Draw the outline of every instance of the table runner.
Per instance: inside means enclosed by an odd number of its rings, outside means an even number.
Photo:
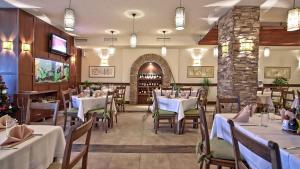
[[[0,168],[3,169],[45,169],[49,167],[49,166],[53,161],[53,157],[57,158],[61,161],[62,160],[65,146],[65,141],[64,134],[62,128],[58,126],[34,125],[28,125],[29,128],[33,129],[35,134],[42,134],[42,136],[35,136],[27,140],[26,141],[15,146],[18,149],[6,150],[0,150]],[[2,131],[0,134],[0,142],[6,139],[6,132]]]
[[[78,96],[72,96],[72,103],[73,107],[78,108],[78,118],[80,118],[83,122],[84,120],[84,115],[90,110],[98,108],[104,108],[105,106],[105,104],[106,96],[98,97],[97,98],[93,97],[86,97],[78,98]],[[113,111],[116,115],[117,111],[116,106],[114,101],[113,99],[112,108]]]
[[[284,169],[292,169],[299,168],[300,164],[300,149],[286,150],[282,149],[283,147],[300,146],[300,136],[296,135],[289,134],[281,130],[281,120],[270,120],[264,119],[264,124],[268,125],[267,127],[255,126],[242,126],[238,123],[235,123],[236,127],[244,133],[249,136],[266,145],[269,139],[278,143],[281,149],[280,150],[282,165]],[[210,137],[219,137],[232,144],[232,140],[229,126],[227,122],[227,119],[234,117],[234,114],[217,114],[215,117]],[[271,165],[260,157],[253,153],[243,146],[240,145],[240,149],[241,153],[244,157],[251,168],[256,169],[271,169]],[[249,124],[258,124],[261,118],[256,115],[250,118]]]

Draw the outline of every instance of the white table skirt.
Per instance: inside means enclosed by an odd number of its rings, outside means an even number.
[[[295,98],[295,99],[292,104],[292,108],[297,108],[299,105],[299,100],[297,95]]]
[[[281,130],[281,120],[270,120],[264,119],[268,127],[252,126],[240,126],[239,123],[235,123],[236,127],[244,133],[262,143],[267,145],[268,140],[274,141],[278,143],[280,147],[280,152],[283,169],[294,169],[299,168],[300,164],[300,149],[286,150],[282,149],[283,147],[300,146],[300,136],[286,133]],[[210,137],[219,137],[232,144],[232,140],[229,126],[227,122],[227,119],[234,117],[234,114],[217,114],[215,117]],[[256,169],[271,169],[271,165],[267,162],[240,144],[240,149],[241,153],[251,168]],[[260,122],[260,118],[256,115],[250,118],[249,124],[257,124]]]
[[[184,111],[194,108],[195,108],[197,101],[197,97],[189,97],[189,99],[178,98],[170,99],[172,98],[167,98],[163,96],[158,96],[157,98],[159,103],[158,104],[160,109],[170,111],[175,112],[179,115],[177,117],[179,121],[184,118]],[[154,106],[154,103],[153,104]]]
[[[105,106],[105,104],[106,96],[98,97],[97,98],[93,97],[86,97],[78,98],[78,96],[72,96],[72,101],[73,107],[78,108],[78,118],[80,118],[83,122],[84,120],[84,115],[90,110],[98,108],[104,108]],[[116,106],[114,101],[113,99],[112,108],[113,111],[116,115],[117,111]]]
[[[194,90],[191,91],[191,96],[196,97],[197,95],[197,89],[196,91]],[[161,90],[157,90],[156,88],[155,92],[157,96],[161,96]],[[175,94],[175,91],[173,91],[173,94]],[[187,92],[186,90],[185,92]]]
[[[18,149],[6,150],[0,150],[0,168],[3,169],[44,169],[48,168],[53,161],[54,157],[62,161],[65,147],[65,141],[64,134],[62,128],[58,126],[34,125],[29,125],[28,127],[34,130],[34,133],[39,134],[44,134],[41,136],[35,136],[26,141],[15,146]],[[0,134],[0,142],[6,139],[6,132],[2,131]]]

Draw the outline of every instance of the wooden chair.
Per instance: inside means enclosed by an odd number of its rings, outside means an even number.
[[[62,164],[61,164],[57,162],[52,163],[48,168],[49,169],[74,169],[76,164],[82,159],[81,169],[87,169],[87,165],[88,155],[90,143],[91,133],[93,124],[96,118],[96,114],[93,114],[91,118],[80,126],[72,126],[68,135],[67,136],[66,141],[66,145],[63,159]],[[72,160],[71,157],[73,143],[84,135],[86,135],[85,141],[83,145],[81,148],[79,153],[74,153],[74,157],[72,154]]]
[[[201,105],[202,107],[201,102],[201,97],[203,92],[202,92],[203,90],[201,89],[197,89],[200,91],[197,97],[197,100],[196,107],[192,109],[188,110],[184,112],[184,119],[182,120],[182,124],[180,128],[180,133],[184,133],[185,125],[188,124],[192,124],[193,126],[193,128],[197,128],[199,123],[199,114],[198,110]],[[191,122],[187,123],[187,120],[191,120]]]
[[[208,90],[204,89],[203,88],[200,92],[201,95],[200,100],[200,105],[204,107],[205,109],[206,112],[207,110],[207,102],[208,102],[207,98],[208,94]]]
[[[235,160],[235,168],[238,169],[247,169],[249,168],[242,160],[239,148],[239,143],[244,146],[251,151],[265,160],[271,163],[272,169],[282,169],[281,162],[279,148],[278,144],[269,140],[268,145],[265,145],[257,141],[253,138],[248,136],[242,132],[237,129],[234,125],[234,123],[232,120],[228,120],[230,127],[232,138],[234,152]]]
[[[271,88],[271,98],[273,102],[274,108],[275,106],[275,111],[277,112],[282,106],[282,89],[278,88]]]
[[[120,110],[124,112],[125,112],[125,98],[126,90],[126,86],[119,86],[121,87],[116,87],[115,100],[116,106],[117,104],[118,111]]]
[[[147,86],[147,98],[148,110],[147,108],[148,112],[151,112],[150,108],[153,104],[153,97],[151,96],[151,92],[149,86]]]
[[[295,94],[294,90],[290,90],[292,91],[282,91],[282,107],[288,110],[291,110],[292,108],[293,101],[295,100]]]
[[[78,109],[73,107],[72,104],[71,99],[72,95],[70,91],[71,90],[66,90],[61,92],[63,102],[64,114],[64,126],[63,128],[65,132],[67,121],[68,123],[68,117],[70,117],[70,127],[73,123],[74,125],[78,120]]]
[[[103,125],[103,127],[106,133],[107,133],[108,128],[112,128],[113,126],[113,118],[112,105],[114,97],[115,91],[108,91],[106,95],[105,103],[104,108],[100,108],[91,110],[87,113],[89,114],[93,114],[95,113],[98,115],[96,116],[97,122],[95,123],[100,123],[99,119],[102,119]]]
[[[76,88],[70,88],[69,90],[70,96],[77,95],[79,94],[77,86]]]
[[[300,91],[297,90],[298,100],[299,105],[300,103]]]
[[[172,92],[170,93],[172,96],[173,92],[173,88],[171,87],[161,87],[161,96],[165,96],[166,91],[167,92]]]
[[[174,133],[176,133],[176,122],[175,124],[176,113],[174,112],[169,111],[160,109],[159,106],[159,105],[155,90],[154,92],[153,90],[154,106],[154,113],[153,111],[154,125],[155,133],[156,135],[159,128],[159,124],[170,124],[172,129],[173,125],[174,127]],[[159,122],[162,120],[168,120],[168,122]]]
[[[197,155],[198,157],[198,161],[200,164],[200,169],[202,169],[204,163],[205,161],[205,168],[208,169],[210,168],[210,165],[215,165],[219,167],[217,168],[225,167],[234,168],[235,164],[234,157],[233,148],[231,144],[223,140],[218,138],[214,138],[210,140],[208,130],[207,122],[205,112],[203,106],[199,107],[199,111],[200,125],[199,124],[200,132],[200,140],[197,145],[196,150]]]
[[[192,88],[190,87],[182,87],[181,89],[180,87],[180,92],[187,92],[185,91],[189,92],[189,96],[191,96],[192,90]]]
[[[53,102],[44,103],[40,102],[32,102],[29,98],[29,105],[27,107],[26,118],[25,123],[29,125],[35,124],[50,125],[54,125],[54,127],[57,123],[57,118],[59,106],[59,100],[57,100]],[[31,122],[31,110],[37,110],[41,111],[46,110],[50,111],[51,110],[53,111],[52,120],[52,122],[42,121],[44,122]]]
[[[257,90],[257,92],[260,92],[263,96],[264,91],[264,87],[258,87]]]
[[[217,102],[216,113],[236,113],[240,112],[241,108],[240,104],[240,100],[239,96],[237,97],[232,97],[228,98],[217,96]],[[230,111],[228,112],[224,111],[229,107],[230,107]],[[236,109],[234,112],[233,108],[236,107]]]

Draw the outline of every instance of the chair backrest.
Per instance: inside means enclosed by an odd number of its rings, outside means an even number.
[[[59,107],[59,100],[57,100],[53,102],[44,103],[40,102],[32,102],[29,98],[29,105],[27,106],[26,119],[25,123],[28,124],[32,123],[31,122],[31,110],[52,110],[53,112],[53,117],[51,125],[56,125],[57,123],[57,118]]]
[[[295,99],[295,94],[294,90],[290,90],[292,91],[282,91],[283,107],[286,109],[291,109],[292,104]]]
[[[126,86],[118,86],[120,87],[116,87],[116,96],[117,98],[121,98],[121,99],[125,100],[126,88]]]
[[[271,88],[271,99],[274,100],[278,101],[280,104],[282,101],[282,89],[278,88]]]
[[[173,92],[173,88],[171,87],[161,87],[161,96],[164,96],[166,92],[170,91],[172,96]]]
[[[182,92],[186,92],[185,91],[189,92],[189,96],[191,96],[192,88],[190,87],[184,87],[180,88],[181,93]]]
[[[238,97],[228,97],[228,98],[217,96],[217,113],[224,113],[227,109],[227,113],[232,113],[236,113],[240,112],[241,108],[240,103],[240,99],[239,95]],[[234,106],[236,108],[236,112],[233,111]],[[230,108],[229,112],[228,111],[229,107]]]
[[[154,104],[153,110],[155,113],[159,113],[159,111],[158,111],[159,109],[159,105],[156,93],[154,90],[152,92]]]
[[[64,153],[64,156],[61,169],[72,169],[82,158],[82,169],[87,169],[87,164],[89,147],[90,143],[91,133],[93,124],[96,118],[96,113],[94,113],[90,119],[86,122],[79,126],[78,125],[72,126],[68,135],[67,136],[66,141],[66,145]],[[85,142],[83,146],[81,146],[80,152],[75,154],[71,160],[71,155],[73,142],[80,138],[81,137],[86,134],[86,137]]]
[[[201,102],[201,106],[206,106],[208,101],[207,102],[208,90],[204,89],[202,89],[201,94],[201,99],[200,97]]]
[[[264,87],[258,87],[257,90],[257,92],[261,92],[262,95],[264,92]]]
[[[201,140],[202,144],[203,142],[202,147],[199,147],[203,153],[207,155],[210,154],[210,142],[208,128],[206,117],[205,111],[203,107],[204,106],[200,106],[198,110],[199,111],[200,123],[199,127],[200,131]]]
[[[20,119],[19,123],[22,124],[26,122],[26,119],[27,107],[29,104],[30,100],[28,95],[22,94],[15,94],[14,97],[15,95],[15,99],[16,105],[21,112],[20,115]]]
[[[69,91],[70,96],[77,95],[79,94],[77,86],[76,88],[70,88]]]
[[[248,169],[241,159],[241,156],[239,148],[239,143],[241,144],[254,153],[265,160],[271,163],[272,167],[272,169],[282,169],[281,162],[279,148],[278,144],[269,140],[268,145],[265,145],[248,136],[240,131],[234,126],[234,122],[232,120],[228,120],[230,127],[232,138],[234,152],[236,169]]]
[[[62,98],[64,110],[65,112],[71,105],[71,100],[72,94],[71,96],[70,90],[63,90],[65,91],[61,91]]]
[[[105,102],[104,112],[106,113],[111,112],[112,112],[112,107],[113,103],[112,105],[114,99],[115,93],[116,92],[118,91],[116,90],[114,91],[107,91]],[[112,115],[112,113],[109,114]]]

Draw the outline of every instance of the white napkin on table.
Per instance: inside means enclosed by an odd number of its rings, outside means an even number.
[[[249,122],[249,120],[251,112],[251,107],[252,106],[248,105],[242,109],[233,119],[236,123],[237,122],[245,123]]]

